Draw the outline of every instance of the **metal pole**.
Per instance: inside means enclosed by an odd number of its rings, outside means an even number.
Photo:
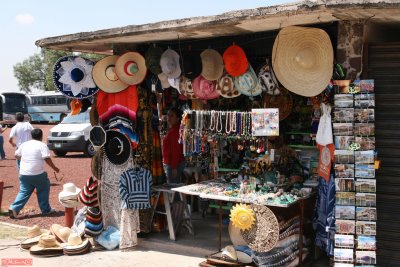
[[[222,244],[222,201],[219,200],[219,219],[218,236],[218,251],[221,251],[222,246],[221,242]]]

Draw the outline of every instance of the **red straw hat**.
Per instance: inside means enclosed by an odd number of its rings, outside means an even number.
[[[242,48],[234,44],[232,45],[226,49],[223,55],[223,59],[226,71],[232,76],[235,77],[239,76],[243,74],[247,71],[248,67],[248,61],[245,53]]]

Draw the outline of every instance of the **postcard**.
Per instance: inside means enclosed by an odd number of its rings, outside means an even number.
[[[368,178],[372,179],[375,178],[375,169],[373,164],[365,165],[360,165],[356,164],[355,167],[355,177],[360,178]]]
[[[335,122],[353,122],[354,120],[354,108],[336,108],[333,113],[334,115],[333,119],[334,119]]]
[[[355,234],[355,228],[356,222],[353,220],[336,220],[335,224],[336,226],[336,233],[345,234]]]
[[[335,135],[339,135],[350,136],[354,134],[353,129],[353,124],[351,123],[333,123],[333,134]]]
[[[357,249],[364,250],[376,250],[376,237],[374,236],[358,236],[357,239]],[[336,234],[335,236],[335,245],[336,243]]]
[[[358,251],[357,249],[356,254],[356,263],[365,264],[376,264],[376,252],[374,251]]]
[[[376,205],[376,194],[368,193],[356,193],[356,206],[363,207],[375,207]]]
[[[354,177],[354,165],[352,164],[335,164],[334,168],[335,172],[335,177],[338,178],[350,178]]]
[[[335,248],[334,251],[334,261],[337,262],[353,262],[354,260],[353,249],[347,249]]]
[[[354,151],[346,150],[335,150],[334,153],[335,163],[340,164],[353,164],[355,161],[354,155]]]
[[[335,234],[335,247],[346,248],[354,248],[355,243],[354,240],[354,235],[347,235]]]
[[[350,145],[351,144],[355,142],[355,140],[354,136],[334,136],[335,148],[335,149],[340,150],[348,150]]]
[[[357,180],[355,183],[356,192],[365,193],[376,193],[376,180],[374,179],[357,179]]]
[[[335,198],[336,196],[336,205],[347,205],[354,206],[356,202],[356,196],[355,192],[337,192]]]
[[[376,235],[376,222],[361,221],[357,221],[356,224],[356,231],[357,235]]]
[[[336,178],[335,181],[335,185],[336,191],[341,192],[350,192],[355,190],[355,183],[354,178]]]
[[[361,144],[360,145],[360,150],[364,150],[362,151],[369,150],[375,150],[375,137],[355,137],[355,143]]]
[[[375,116],[374,109],[355,109],[353,115],[354,121],[359,122],[366,123],[375,121]]]
[[[377,209],[372,207],[357,207],[356,210],[356,216],[358,221],[376,221],[377,219]],[[346,215],[348,214],[347,212]]]
[[[354,152],[355,158],[355,163],[358,164],[374,164],[375,158],[375,152],[372,150],[368,150],[370,151],[356,151]]]
[[[337,205],[335,208],[335,217],[336,219],[351,220],[355,219],[355,206],[341,206]]]
[[[252,109],[251,115],[252,127],[252,136],[279,136],[279,109],[273,108],[269,108],[267,109]]]
[[[371,123],[355,123],[354,128],[354,135],[363,136],[371,136],[375,135],[375,124]]]
[[[354,106],[357,108],[368,108],[375,107],[375,95],[373,94],[358,94],[354,96]]]
[[[374,80],[372,79],[368,79],[370,80],[361,80],[360,83],[360,93],[373,93],[374,91]]]

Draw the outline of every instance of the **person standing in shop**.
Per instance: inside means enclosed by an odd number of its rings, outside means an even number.
[[[7,128],[7,126],[3,127],[2,126],[0,123],[0,160],[2,160],[6,159],[5,153],[4,150],[4,142],[3,133]]]
[[[51,167],[57,174],[60,170],[55,166],[50,157],[50,152],[46,144],[42,142],[43,138],[43,133],[41,129],[33,129],[31,132],[32,140],[25,142],[19,146],[15,153],[15,157],[21,160],[20,171],[20,189],[14,201],[10,206],[9,211],[9,216],[12,218],[19,218],[19,213],[25,205],[36,188],[37,198],[41,212],[46,215],[55,211],[49,204],[50,184],[47,173],[45,170],[45,163]]]
[[[167,121],[169,130],[163,140],[162,150],[163,162],[168,184],[176,184],[181,182],[181,179],[185,165],[185,160],[183,154],[183,145],[178,142],[179,138],[179,131],[182,114],[181,110],[177,108],[173,107],[169,111],[167,115]]]
[[[9,142],[12,146],[17,148],[18,149],[23,143],[32,139],[31,134],[32,129],[33,131],[33,126],[28,122],[24,122],[24,114],[20,112],[17,112],[16,115],[17,124],[11,128],[10,134],[9,137]],[[17,163],[18,173],[20,169],[20,161],[21,160],[17,159]]]

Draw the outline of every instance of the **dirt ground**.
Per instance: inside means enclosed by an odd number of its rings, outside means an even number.
[[[69,153],[64,157],[57,157],[52,153],[53,162],[61,170],[57,177],[64,177],[62,181],[56,181],[54,173],[50,167],[46,166],[51,184],[50,199],[50,204],[57,212],[48,216],[43,216],[40,211],[35,193],[33,193],[31,197],[20,214],[26,215],[26,218],[16,220],[8,218],[8,207],[14,200],[19,190],[19,183],[15,158],[14,153],[15,149],[8,143],[10,128],[3,133],[4,139],[4,147],[7,159],[5,160],[0,160],[0,178],[4,183],[4,188],[2,200],[0,221],[5,222],[28,226],[36,224],[44,228],[49,228],[51,224],[55,223],[64,224],[64,207],[58,202],[58,194],[62,189],[64,183],[71,182],[77,186],[82,188],[86,180],[91,175],[91,171],[90,167],[91,159],[84,157],[82,153]],[[42,129],[44,134],[43,142],[46,142],[49,131],[55,125],[43,125],[33,124],[34,127]],[[79,209],[84,206],[78,206]]]

